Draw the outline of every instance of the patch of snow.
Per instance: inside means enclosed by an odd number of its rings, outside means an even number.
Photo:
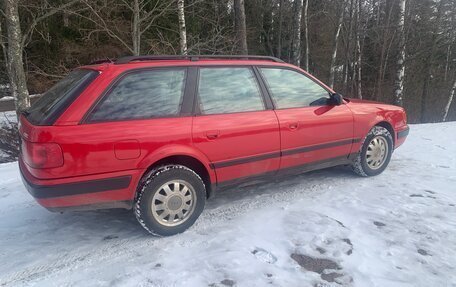
[[[209,201],[200,219],[186,233],[166,238],[155,238],[147,234],[136,221],[131,211],[115,210],[57,214],[48,212],[37,204],[26,191],[20,180],[17,163],[0,164],[0,286],[65,286],[72,285],[97,286],[319,286],[392,286],[456,286],[456,147],[455,143],[456,122],[439,124],[413,125],[406,143],[395,152],[389,167],[378,177],[362,178],[355,175],[347,168],[341,167],[313,172],[272,183],[232,189],[218,193],[214,199]]]
[[[12,96],[6,96],[1,98],[0,97],[0,101],[13,101],[14,99],[14,97]],[[33,98],[41,96],[41,94],[32,94],[28,96],[31,98]]]

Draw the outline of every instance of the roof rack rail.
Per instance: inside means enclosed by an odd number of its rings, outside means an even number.
[[[106,63],[113,63],[117,60],[116,59],[104,58],[106,59],[101,59],[95,60],[90,62],[89,65],[101,64]]]
[[[284,63],[284,61],[278,58],[270,56],[241,55],[145,55],[143,56],[130,56],[122,57],[114,61],[114,64],[124,64],[136,61],[148,61],[171,60],[183,60],[187,59],[191,61],[197,61],[201,59],[233,59],[256,60],[267,60],[280,63]]]

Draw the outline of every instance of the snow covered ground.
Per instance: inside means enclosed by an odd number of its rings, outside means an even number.
[[[25,190],[20,181],[16,163],[0,164],[0,286],[342,286],[456,286],[456,123],[412,125],[408,141],[395,152],[389,167],[382,175],[372,178],[359,178],[343,167],[314,172],[278,182],[229,190],[219,193],[217,197],[209,202],[202,216],[193,227],[183,234],[168,238],[154,238],[145,233],[130,212],[121,210],[59,214],[51,213],[37,205]]]

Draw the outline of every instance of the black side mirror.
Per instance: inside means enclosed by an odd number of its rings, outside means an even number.
[[[338,106],[342,104],[343,104],[343,99],[342,95],[341,95],[338,93],[335,93],[331,94],[331,104]]]

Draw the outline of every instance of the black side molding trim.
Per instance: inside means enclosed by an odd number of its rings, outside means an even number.
[[[352,144],[361,140],[359,139],[347,139],[349,140],[344,140],[327,143],[323,144],[305,147],[294,149],[286,150],[282,151],[282,156],[286,156],[295,154],[308,152],[317,150],[322,149],[340,146],[350,144]]]
[[[397,137],[398,139],[408,136],[410,128],[407,126],[408,127],[404,130],[397,133]]]
[[[131,176],[125,176],[103,179],[72,183],[55,185],[36,185],[28,181],[22,173],[22,169],[21,171],[22,179],[27,189],[32,196],[38,199],[52,198],[66,196],[95,193],[100,192],[123,189],[129,187],[131,180]]]
[[[239,178],[218,183],[217,187],[221,189],[238,185],[245,183],[260,181],[261,182],[265,181],[266,182],[272,180],[270,178],[287,176],[305,173],[310,171],[322,169],[336,166],[341,165],[350,164],[357,154],[348,154],[342,156],[336,157],[314,162],[310,162],[305,164],[272,171],[256,175]]]
[[[211,163],[210,166],[213,169],[218,168],[222,168],[237,165],[258,161],[279,157],[302,153],[328,148],[350,144],[357,143],[362,140],[358,138],[350,139],[338,141],[317,145],[305,147],[286,150],[279,152],[274,152],[261,155],[257,156],[253,156],[239,159],[222,161],[221,162]]]
[[[210,164],[211,168],[221,168],[236,165],[248,163],[258,161],[274,158],[282,156],[280,152],[274,152],[272,153],[265,154],[258,156],[254,156],[240,159],[224,161]]]

